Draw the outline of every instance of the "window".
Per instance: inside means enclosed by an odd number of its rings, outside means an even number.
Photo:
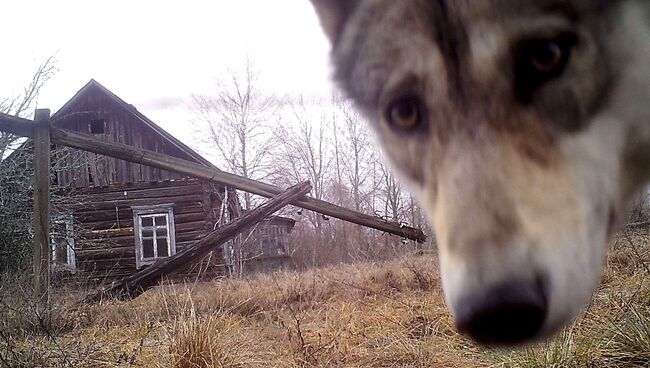
[[[93,134],[104,134],[105,132],[105,120],[103,119],[95,119],[90,121],[90,133]]]
[[[76,270],[76,261],[74,243],[73,217],[72,213],[55,215],[52,220],[52,224],[50,236],[52,256],[51,258],[53,271],[70,271],[74,273]]]
[[[148,265],[153,263],[160,258],[165,258],[176,253],[174,228],[173,209],[171,204],[164,205],[132,207],[134,214],[134,228],[136,252],[136,266],[138,269],[143,265]]]

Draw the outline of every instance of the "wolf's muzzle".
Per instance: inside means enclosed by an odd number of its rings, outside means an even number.
[[[502,345],[515,344],[527,341],[536,336],[540,330],[545,320],[548,308],[546,287],[541,279],[536,280],[509,282],[460,298],[457,309],[456,322],[459,330],[468,335],[480,343],[488,345]]]

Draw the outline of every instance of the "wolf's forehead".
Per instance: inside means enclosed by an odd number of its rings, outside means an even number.
[[[448,82],[460,85],[460,61],[466,57],[468,45],[468,19],[476,21],[490,17],[491,13],[484,13],[491,8],[483,5],[473,6],[477,3],[493,3],[497,0],[468,0],[450,1],[404,0],[400,1],[386,0],[365,0],[357,7],[334,46],[333,54],[336,65],[336,77],[345,90],[356,100],[359,105],[370,110],[377,105],[383,90],[387,88],[389,76],[399,70],[410,73],[408,64],[415,63],[427,53],[435,53],[440,58],[429,58],[428,63],[434,64],[436,59],[440,65],[431,65],[446,74]]]
[[[472,51],[476,55],[471,38],[476,36],[475,30],[487,25],[501,31],[494,47],[507,47],[508,42],[533,19],[565,19],[570,22],[583,15],[592,13],[603,6],[610,5],[619,1],[617,0],[402,0],[363,0],[346,26],[333,51],[334,60],[336,64],[336,77],[348,94],[356,100],[359,105],[369,110],[376,106],[391,74],[404,63],[424,56],[427,50],[436,53],[441,64],[438,69],[445,75],[451,91],[462,91],[463,71]]]

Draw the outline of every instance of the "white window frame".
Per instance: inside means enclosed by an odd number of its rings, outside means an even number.
[[[76,270],[76,258],[74,232],[74,220],[72,212],[69,213],[64,213],[53,216],[52,221],[53,224],[64,224],[66,233],[65,238],[67,245],[67,258],[65,262],[59,262],[57,259],[57,255],[56,248],[57,244],[56,239],[53,233],[50,234],[51,257],[52,271],[69,271],[75,274]]]
[[[136,268],[139,269],[143,266],[153,264],[158,260],[176,254],[175,233],[175,226],[173,210],[173,204],[160,204],[162,205],[142,206],[132,206],[133,214],[136,261]],[[142,234],[143,230],[154,230],[153,247],[154,257],[144,258]],[[156,230],[163,229],[164,227],[167,231],[167,238],[168,256],[158,257],[157,241]],[[157,217],[165,216],[166,222],[165,226],[156,225],[154,221],[151,226],[142,226],[142,218]]]

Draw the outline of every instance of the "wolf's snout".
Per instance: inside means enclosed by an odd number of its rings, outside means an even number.
[[[539,281],[524,282],[509,282],[477,293],[462,297],[459,301],[457,310],[456,321],[460,331],[467,334],[478,342],[489,345],[504,345],[524,342],[536,336],[540,330],[546,317],[548,307],[545,286]]]

